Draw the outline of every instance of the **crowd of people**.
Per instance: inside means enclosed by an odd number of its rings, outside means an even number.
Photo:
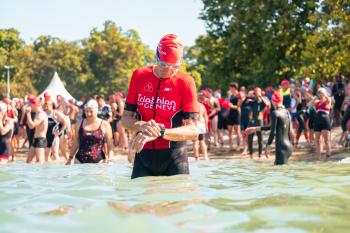
[[[87,100],[83,97],[80,102],[72,99],[67,100],[60,95],[51,96],[51,93],[45,92],[42,98],[37,96],[29,95],[22,99],[18,98],[9,99],[5,97],[0,103],[0,119],[2,119],[0,126],[0,162],[5,163],[16,160],[16,153],[28,147],[27,163],[37,162],[42,163],[52,161],[64,161],[69,162],[70,152],[72,148],[79,149],[80,157],[78,156],[76,162],[91,162],[108,161],[108,156],[113,147],[118,147],[122,150],[127,150],[128,144],[128,135],[124,128],[120,123],[124,108],[123,96],[121,92],[110,95],[107,99],[102,95],[97,95]],[[77,148],[76,136],[77,134],[82,142],[78,144],[85,148]],[[93,123],[97,118],[101,121],[96,130]],[[87,154],[93,152],[95,158],[91,160],[89,155],[84,156],[84,150]]]
[[[275,164],[286,164],[294,148],[316,149],[317,160],[324,160],[332,157],[332,128],[340,125],[342,130],[338,143],[350,148],[350,82],[344,77],[338,74],[332,81],[325,79],[318,81],[305,78],[294,81],[285,79],[278,86],[256,87],[251,90],[234,82],[230,84],[226,93],[208,88],[203,89],[197,93],[194,81],[188,74],[179,71],[183,52],[183,44],[175,34],[168,34],[161,39],[156,50],[157,64],[136,69],[132,76],[126,98],[119,92],[114,93],[106,98],[102,95],[96,95],[87,99],[83,98],[79,101],[47,92],[40,97],[29,95],[24,98],[2,99],[0,103],[0,164],[16,160],[16,153],[25,147],[29,148],[26,159],[27,163],[57,161],[63,161],[67,164],[76,163],[90,163],[109,162],[113,156],[115,147],[128,153],[128,161],[134,163],[132,178],[153,175],[166,175],[189,174],[186,141],[192,141],[194,158],[199,159],[201,153],[205,159],[209,159],[208,150],[221,147],[254,158],[254,136],[257,136],[257,154],[260,159],[264,152],[268,159],[271,144],[275,140]],[[270,131],[269,136],[264,146],[263,131]],[[306,144],[301,146],[299,142],[302,134],[305,138]],[[228,135],[228,141],[224,140],[224,135]]]
[[[350,84],[343,76],[337,76],[334,82],[325,81],[316,83],[306,78],[292,83],[287,80],[283,80],[280,86],[276,88],[269,86],[263,90],[258,87],[251,90],[232,82],[224,97],[220,90],[202,89],[198,94],[198,123],[199,135],[198,140],[193,141],[193,152],[196,159],[202,154],[204,159],[209,159],[208,152],[212,147],[228,147],[229,151],[239,151],[253,159],[253,138],[257,135],[258,158],[262,157],[264,148],[262,132],[253,127],[262,127],[271,125],[271,118],[272,96],[277,90],[282,96],[284,108],[290,113],[291,121],[290,138],[294,148],[300,148],[299,140],[302,135],[305,139],[307,149],[316,148],[317,159],[322,160],[321,152],[324,145],[327,159],[332,155],[331,134],[332,128],[340,125],[343,132],[337,143],[350,147]],[[79,152],[75,162],[93,162],[108,161],[113,147],[117,147],[126,152],[128,145],[128,141],[131,135],[120,122],[124,111],[125,101],[121,92],[117,92],[106,98],[102,95],[96,95],[87,101],[83,97],[79,102],[72,99],[66,100],[60,95],[51,97],[50,93],[45,93],[42,99],[28,94],[24,99],[15,98],[11,99],[3,98],[0,104],[0,117],[3,121],[0,125],[0,159],[2,163],[16,160],[16,153],[25,147],[29,148],[27,159],[28,163],[36,162],[61,161],[71,162],[69,158],[70,151],[74,146],[75,153]],[[83,155],[84,150],[88,152],[93,151],[95,159]],[[224,135],[229,136],[225,146]],[[75,142],[75,138],[81,140],[81,143]],[[85,147],[79,149],[78,145]],[[268,158],[268,153],[264,154]]]
[[[306,78],[292,82],[288,80],[284,80],[276,87],[268,86],[263,89],[256,87],[252,90],[246,90],[245,86],[240,86],[236,83],[231,83],[228,91],[224,94],[219,90],[214,91],[209,88],[204,89],[199,92],[199,104],[203,106],[206,110],[206,115],[201,121],[206,126],[203,132],[206,132],[204,139],[209,150],[212,146],[216,147],[220,147],[224,146],[223,135],[227,132],[229,138],[228,143],[229,149],[233,151],[238,151],[242,150],[242,154],[248,155],[253,159],[253,139],[255,134],[257,135],[258,153],[258,157],[261,158],[263,153],[263,133],[259,130],[251,130],[255,127],[262,127],[271,125],[272,98],[276,92],[281,94],[283,107],[289,111],[291,121],[290,140],[294,148],[305,148],[299,144],[300,137],[303,135],[306,141],[306,149],[316,149],[317,159],[322,161],[322,152],[324,146],[326,151],[326,159],[332,155],[331,134],[332,128],[336,127],[340,125],[342,130],[338,143],[347,147],[350,147],[350,83],[343,76],[337,75],[332,83],[326,79],[316,82]],[[208,154],[203,153],[206,159]],[[198,156],[198,152],[195,152],[195,156]],[[195,146],[193,150],[198,151]],[[233,140],[235,135],[236,143]]]

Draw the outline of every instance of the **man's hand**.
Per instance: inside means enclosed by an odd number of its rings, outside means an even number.
[[[31,111],[31,107],[29,106],[27,106],[25,110],[26,110],[26,113],[30,113]]]
[[[138,133],[132,140],[129,145],[129,152],[130,150],[135,152],[138,153],[141,151],[146,143],[154,140],[158,138],[158,137],[151,136],[147,134],[145,134],[141,132],[142,133]]]
[[[59,136],[59,134],[60,134],[58,130],[57,130],[53,132],[53,135],[56,136],[54,137]]]
[[[243,132],[246,134],[251,134],[256,132],[257,131],[257,127],[249,127]]]
[[[152,137],[158,138],[157,137],[161,136],[161,127],[164,127],[164,125],[156,123],[154,120],[150,120],[141,126],[141,130],[140,130],[142,133]]]

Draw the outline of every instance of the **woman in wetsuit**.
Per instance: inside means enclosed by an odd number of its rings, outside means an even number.
[[[241,135],[240,126],[240,106],[241,102],[238,90],[238,85],[235,83],[231,83],[230,86],[230,91],[231,93],[229,106],[230,110],[228,118],[229,141],[229,146],[230,150],[239,150],[240,144]],[[236,133],[237,145],[235,149],[233,149],[233,136],[234,132]]]
[[[67,117],[61,112],[54,110],[54,103],[50,100],[46,100],[43,106],[45,112],[46,112],[48,119],[48,128],[46,136],[47,140],[47,146],[45,150],[45,161],[48,162],[52,156],[52,159],[58,161],[60,160],[59,153],[60,142],[60,138],[59,138],[68,126],[69,124]]]
[[[112,131],[111,127],[109,123],[97,117],[98,108],[98,104],[95,100],[91,100],[87,102],[84,108],[86,118],[76,124],[75,134],[73,138],[73,144],[71,149],[69,158],[66,165],[73,163],[72,162],[75,157],[74,163],[91,163],[108,162],[113,155],[113,148]],[[108,153],[106,156],[103,150],[104,145],[105,141],[107,143]]]
[[[264,96],[262,96],[261,89],[257,87],[255,88],[254,89],[254,100],[250,103],[252,112],[251,113],[249,125],[252,126],[262,126],[263,124],[263,116],[264,108],[270,106],[270,101]],[[253,142],[254,134],[250,134],[249,136],[248,134],[248,145],[249,153],[251,160],[253,157]],[[258,146],[259,152],[258,157],[261,158],[262,152],[262,134],[259,130],[258,132],[256,132],[258,139]]]
[[[7,117],[7,104],[0,102],[0,164],[6,164],[8,161],[9,157],[11,154],[11,138],[13,133],[14,123],[13,119]]]
[[[327,92],[324,88],[319,88],[317,92],[318,94],[317,98],[309,102],[309,106],[315,106],[316,112],[316,116],[314,125],[314,129],[316,137],[316,141],[317,159],[321,161],[322,144],[321,135],[323,138],[325,143],[326,151],[326,158],[331,158],[331,132],[330,113],[332,100],[329,96]]]
[[[260,126],[248,128],[246,131],[248,134],[252,132],[263,130],[270,130],[270,134],[265,149],[266,147],[265,153],[268,154],[270,149],[270,147],[276,135],[275,144],[276,148],[275,149],[275,165],[287,164],[289,158],[293,151],[293,147],[291,141],[291,118],[290,114],[288,110],[284,108],[283,103],[283,96],[279,92],[275,92],[272,96],[271,101],[274,109],[270,115],[271,121],[271,125],[258,127]]]
[[[306,90],[302,88],[300,92],[298,89],[295,93],[294,98],[295,96],[297,106],[296,107],[296,112],[297,110],[296,116],[298,123],[297,133],[296,135],[295,146],[297,149],[299,141],[302,131],[304,134],[304,136],[310,148],[311,144],[309,138],[309,133],[307,127],[307,123],[309,116],[308,112],[307,111],[307,105],[308,101],[305,95]]]
[[[346,147],[350,147],[350,82],[345,88],[346,96],[344,100],[342,108],[343,108],[343,112],[341,122],[342,134],[339,140],[339,144],[341,144],[345,146]]]
[[[245,92],[240,92],[241,101],[240,108],[241,113],[240,118],[240,129],[242,133],[243,149],[242,155],[246,155],[247,154],[248,146],[248,136],[245,132],[245,131],[249,126],[249,121],[250,123],[249,117],[252,111],[251,106],[251,102],[253,101],[253,97],[254,95],[253,91],[249,91],[247,96],[245,96]]]

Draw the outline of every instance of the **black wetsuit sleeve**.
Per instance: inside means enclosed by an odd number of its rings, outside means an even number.
[[[266,125],[262,126],[261,127],[261,131],[267,131],[271,129],[271,124]]]
[[[277,125],[277,120],[276,113],[273,111],[271,114],[271,124],[270,133],[267,143],[269,145],[271,145],[274,139],[275,134]]]
[[[350,118],[350,104],[349,104],[345,112],[341,121],[341,127],[343,131],[346,131],[346,126],[347,122]]]

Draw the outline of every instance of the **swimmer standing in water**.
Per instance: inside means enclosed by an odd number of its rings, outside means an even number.
[[[0,164],[7,164],[9,158],[11,154],[11,138],[13,133],[14,123],[13,119],[9,118],[7,115],[7,106],[4,102],[0,102]]]
[[[291,141],[291,129],[290,131],[291,123],[291,117],[289,111],[284,107],[283,102],[283,96],[279,92],[275,92],[272,96],[271,102],[273,106],[274,110],[270,113],[271,121],[271,125],[263,126],[251,127],[246,130],[246,133],[249,134],[257,131],[266,130],[270,130],[270,134],[265,149],[267,158],[270,150],[270,147],[276,134],[275,146],[276,144],[275,153],[275,165],[282,165],[288,163],[288,159],[292,153],[293,147]]]
[[[26,108],[26,113],[27,121],[29,128],[34,129],[34,137],[33,142],[30,148],[30,151],[27,158],[27,163],[31,163],[35,155],[37,161],[40,163],[44,163],[45,153],[45,149],[47,146],[47,141],[46,137],[48,126],[48,118],[46,113],[42,109],[40,100],[37,98],[33,98],[31,99],[30,100],[30,106]],[[32,107],[36,114],[34,119],[32,119],[31,115]]]

